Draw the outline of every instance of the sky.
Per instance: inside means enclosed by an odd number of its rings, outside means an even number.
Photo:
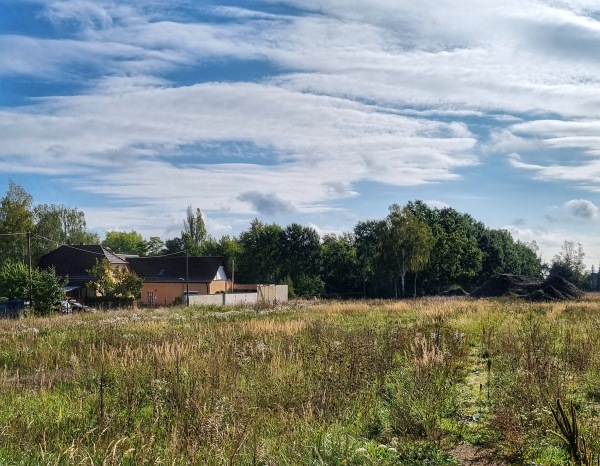
[[[188,204],[201,209],[212,236],[235,235],[248,228],[252,218],[285,226],[294,222],[313,227],[321,234],[351,231],[358,221],[384,218],[390,205],[419,199],[434,207],[448,206],[471,215],[491,228],[507,228],[519,241],[536,241],[548,262],[566,240],[582,244],[588,266],[600,264],[600,3],[596,0],[394,0],[0,0],[0,195],[5,195],[10,179],[25,188],[37,203],[63,204],[84,211],[89,229],[103,236],[106,231],[132,231],[165,239],[179,236]]]

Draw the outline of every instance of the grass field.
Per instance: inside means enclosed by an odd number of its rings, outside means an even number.
[[[600,297],[590,296],[575,302],[535,304],[512,301],[440,300],[294,303],[275,309],[174,308],[99,313],[0,321],[0,465],[77,464],[141,465],[145,464],[262,465],[459,465],[458,444],[480,446],[504,464],[565,465],[575,453],[581,464],[597,464],[584,456],[600,452]],[[560,399],[570,422],[569,406],[572,401],[580,437],[576,452],[560,434],[560,427],[551,413]]]

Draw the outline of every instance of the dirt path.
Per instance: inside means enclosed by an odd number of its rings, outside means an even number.
[[[507,463],[501,460],[496,458],[493,451],[485,448],[465,444],[455,447],[450,453],[460,461],[461,466],[507,466]]]

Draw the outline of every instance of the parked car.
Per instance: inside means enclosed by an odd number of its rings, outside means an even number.
[[[55,310],[63,314],[66,314],[71,312],[71,303],[68,301],[59,301],[55,306]]]
[[[29,301],[21,300],[8,300],[0,303],[0,317],[17,318],[22,315],[27,315],[29,307]]]
[[[93,309],[87,306],[77,302],[71,302],[70,304],[72,313],[73,312],[79,312],[84,311],[89,312],[93,311]]]

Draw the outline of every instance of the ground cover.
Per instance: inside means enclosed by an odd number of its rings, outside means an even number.
[[[577,443],[579,461],[584,464],[586,454],[600,453],[600,332],[600,297],[588,296],[566,303],[527,303],[516,300],[433,299],[429,300],[295,303],[272,309],[178,308],[104,312],[0,322],[0,464],[114,464],[301,465],[432,465],[493,464],[564,465],[573,453],[552,414],[558,399],[566,408],[572,400],[579,432],[587,441]]]

